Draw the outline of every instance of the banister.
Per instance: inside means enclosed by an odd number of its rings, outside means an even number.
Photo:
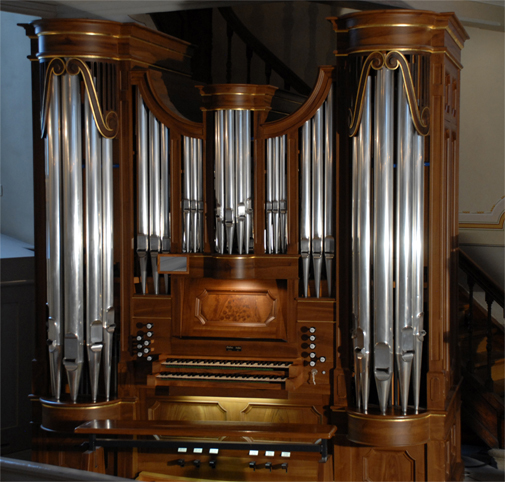
[[[231,7],[219,7],[219,11],[227,23],[246,45],[250,47],[266,64],[271,66],[284,80],[288,84],[301,94],[306,96],[310,95],[312,89],[294,72],[276,56],[261,42],[249,31],[234,12]]]
[[[487,296],[503,308],[504,308],[504,290],[484,272],[482,268],[464,252],[460,249],[458,249],[459,255],[459,266],[462,270],[466,274],[472,277],[475,283],[483,289]]]

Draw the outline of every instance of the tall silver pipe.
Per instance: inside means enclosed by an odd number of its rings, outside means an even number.
[[[327,282],[329,296],[331,296],[332,290],[332,278],[333,274],[332,269],[333,261],[335,253],[335,227],[334,198],[334,171],[333,148],[333,87],[331,87],[324,105],[325,128],[324,165],[325,163],[324,172],[324,254]]]
[[[198,147],[196,138],[191,138],[191,154],[190,158],[191,166],[191,195],[190,199],[191,207],[191,243],[193,252],[198,252],[198,236],[199,232],[198,225],[198,189],[199,183],[198,176],[199,178],[198,165]]]
[[[368,407],[370,376],[371,314],[371,190],[371,115],[371,78],[367,81],[359,139],[358,178],[358,242],[359,284],[358,326],[356,338],[358,363],[360,374],[360,388],[363,410],[367,412]]]
[[[280,174],[280,150],[279,137],[275,137],[273,140],[272,165],[272,201],[273,243],[273,252],[277,254],[280,252]]]
[[[313,136],[312,141],[312,207],[312,257],[314,274],[315,294],[318,299],[320,296],[320,284],[323,261],[323,238],[324,234],[323,219],[323,141],[323,129],[322,125],[323,115],[323,110],[321,106],[317,111],[312,121],[312,132]]]
[[[60,399],[61,389],[62,335],[62,302],[62,272],[61,261],[62,243],[61,234],[62,224],[61,181],[60,122],[60,77],[53,74],[51,89],[51,103],[47,121],[46,154],[46,170],[45,174],[46,196],[46,235],[47,239],[46,246],[47,277],[48,333],[48,342],[50,369],[51,387],[53,396],[56,400]]]
[[[360,360],[359,355],[363,346],[362,341],[362,337],[358,338],[359,318],[359,234],[358,230],[359,224],[359,213],[358,209],[359,203],[359,186],[358,181],[359,177],[358,173],[360,156],[359,151],[359,137],[355,136],[352,140],[353,141],[352,156],[352,204],[351,209],[352,261],[352,265],[351,269],[352,273],[352,333],[354,358],[356,405],[359,410],[361,407],[361,379]]]
[[[191,139],[185,136],[183,138],[183,157],[184,171],[183,194],[183,201],[182,205],[183,213],[183,251],[188,253],[191,252],[191,177]]]
[[[203,229],[203,213],[204,209],[203,196],[203,141],[200,139],[195,139],[196,161],[197,180],[196,201],[196,206],[197,214],[196,212],[197,239],[195,248],[195,252],[203,252],[203,240],[204,236]]]
[[[267,141],[266,170],[266,184],[265,188],[266,206],[266,252],[270,254],[274,252],[274,243],[273,238],[274,234],[273,225],[273,181],[274,143],[274,139],[270,137]]]
[[[302,150],[300,170],[301,171],[300,218],[300,252],[302,261],[303,279],[303,284],[304,296],[308,297],[309,274],[310,264],[311,242],[311,120],[305,122],[302,128]]]
[[[111,368],[113,345],[113,336],[115,329],[114,292],[114,255],[113,232],[113,171],[112,140],[103,138],[102,141],[102,183],[103,203],[102,207],[103,219],[103,363],[103,368],[106,400],[110,400],[111,376]]]
[[[393,73],[388,69],[384,68],[377,72],[375,95],[375,128],[374,199],[374,258],[373,262],[374,312],[374,371],[381,413],[385,414],[387,407],[394,367],[393,344],[393,235],[394,220],[393,203],[394,193],[393,170],[393,144],[394,140],[393,109]]]
[[[161,168],[160,193],[160,225],[161,247],[162,252],[169,253],[171,249],[170,199],[170,141],[169,131],[167,127],[162,125],[161,128],[161,150],[160,157],[161,163],[160,170]],[[169,286],[168,281],[169,276],[165,273],[164,277],[165,281],[165,292],[168,293]]]
[[[413,380],[414,410],[419,411],[422,356],[422,347],[425,334],[424,327],[424,310],[423,306],[424,300],[423,294],[424,288],[424,248],[423,243],[424,221],[424,138],[414,131],[413,136],[413,224],[412,251],[412,270],[413,290],[412,297],[413,311],[414,345]]]
[[[160,173],[160,124],[151,111],[149,114],[149,139],[150,143],[149,176],[149,246],[154,288],[154,293],[159,294],[158,254],[161,250],[161,229],[160,222],[161,218],[160,213],[161,202],[160,191],[160,184],[161,180]]]
[[[224,213],[225,227],[227,239],[228,254],[232,254],[234,241],[235,229],[235,155],[234,142],[235,138],[234,113],[231,109],[225,112],[225,167],[225,209]]]
[[[65,74],[62,80],[62,126],[63,140],[62,144],[63,160],[63,172],[64,244],[64,281],[65,319],[64,355],[63,362],[68,379],[71,399],[76,402],[78,394],[78,390],[84,357],[84,303],[83,290],[84,286],[83,239],[83,214],[82,181],[81,146],[81,109],[80,82],[79,77]]]
[[[253,177],[252,168],[251,145],[251,111],[247,110],[244,113],[244,128],[243,133],[245,181],[245,210],[246,214],[245,223],[245,253],[248,254],[253,242],[253,186],[252,181]]]
[[[225,189],[224,184],[224,159],[225,149],[224,116],[224,110],[215,111],[215,133],[216,137],[215,152],[215,186],[216,206],[215,210],[216,224],[216,249],[218,253],[223,254],[224,252],[225,238],[224,215],[224,193]]]
[[[284,135],[280,137],[279,150],[279,189],[280,193],[279,198],[280,226],[280,252],[286,253],[288,240],[287,237],[288,232],[287,227],[287,164],[286,157],[287,159],[286,146],[286,136]]]
[[[235,181],[236,191],[236,213],[237,239],[238,250],[239,254],[242,254],[244,249],[246,210],[245,201],[246,192],[245,180],[244,125],[244,117],[245,111],[235,111],[236,141],[235,145],[236,149],[235,153],[236,167],[236,177]]]
[[[102,188],[101,142],[98,130],[95,125],[88,97],[86,95],[84,103],[84,108],[86,152],[86,166],[85,170],[86,176],[86,278],[86,341],[91,387],[92,400],[96,402],[98,390],[98,384],[103,343],[103,302],[102,298],[103,266],[102,255],[103,251],[102,240]]]
[[[412,322],[412,233],[412,143],[413,127],[402,76],[399,71],[398,103],[397,108],[398,112],[397,181],[397,219],[396,242],[397,249],[396,272],[396,307],[395,352],[399,374],[401,406],[404,414],[407,410],[411,371],[414,354],[414,330]]]
[[[137,241],[137,253],[140,264],[142,293],[146,294],[147,260],[147,255],[149,248],[149,205],[148,182],[148,129],[147,112],[142,99],[140,92],[137,92],[137,172],[138,194],[138,212]]]

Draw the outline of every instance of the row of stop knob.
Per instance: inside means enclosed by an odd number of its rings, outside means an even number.
[[[318,357],[315,351],[316,347],[316,327],[311,327],[305,330],[306,334],[302,335],[302,339],[310,344],[302,346],[308,348],[312,351],[308,354],[309,360],[309,366],[314,367],[317,361],[323,364],[326,360],[326,356],[320,356]]]

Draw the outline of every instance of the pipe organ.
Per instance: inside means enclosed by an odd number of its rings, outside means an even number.
[[[33,387],[33,459],[142,480],[360,480],[460,480],[464,474],[460,453],[460,403],[454,294],[457,238],[457,165],[460,52],[468,35],[454,15],[412,10],[358,12],[330,20],[337,37],[336,65],[321,67],[311,96],[292,114],[271,122],[268,117],[276,87],[247,84],[198,85],[203,120],[196,122],[180,115],[174,105],[186,78],[193,47],[183,41],[137,25],[93,20],[40,20],[24,27],[32,40],[33,79],[43,92],[35,105],[42,119],[35,143],[37,258],[39,293]]]

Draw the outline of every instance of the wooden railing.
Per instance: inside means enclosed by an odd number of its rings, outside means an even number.
[[[222,7],[218,9],[225,20],[227,24],[227,32],[228,46],[226,70],[226,75],[227,83],[232,83],[232,56],[231,58],[233,34],[236,34],[245,44],[245,53],[247,61],[246,83],[251,83],[251,63],[253,55],[257,55],[265,64],[265,70],[266,84],[269,84],[272,71],[274,71],[283,79],[284,83],[283,88],[288,91],[292,88],[301,95],[308,96],[312,90],[305,82],[261,42],[250,31],[240,20],[230,7]]]
[[[468,334],[468,354],[465,366],[467,372],[474,373],[475,369],[475,347],[473,345],[473,334],[475,327],[475,304],[474,293],[476,286],[480,287],[485,294],[485,302],[487,306],[486,321],[486,348],[487,354],[486,371],[486,375],[484,383],[486,390],[493,391],[494,387],[492,376],[493,356],[493,331],[497,331],[503,338],[504,327],[493,320],[492,313],[493,304],[501,307],[503,314],[504,304],[504,290],[493,281],[467,254],[460,250],[459,253],[459,267],[465,274],[467,278],[468,290],[468,309],[465,314],[465,323]]]

